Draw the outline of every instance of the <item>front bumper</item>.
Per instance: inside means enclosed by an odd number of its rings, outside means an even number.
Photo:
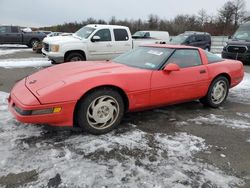
[[[222,58],[229,59],[239,60],[240,61],[244,63],[250,63],[250,53],[234,53],[223,51],[222,54]]]
[[[76,101],[65,102],[50,104],[40,104],[40,103],[36,97],[28,90],[24,84],[26,80],[21,80],[13,89],[9,97],[9,109],[10,111],[18,121],[25,123],[40,124],[47,124],[57,126],[73,126],[73,122],[74,108],[76,104]],[[32,114],[33,111],[42,111],[46,109],[50,109],[57,108],[57,107],[61,107],[61,111],[56,113],[43,114],[33,115]]]
[[[54,52],[48,52],[43,49],[42,50],[42,54],[48,57],[48,59],[53,61],[55,63],[63,63],[64,61],[64,55],[60,53]]]

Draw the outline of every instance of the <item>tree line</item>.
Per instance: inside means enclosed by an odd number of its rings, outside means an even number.
[[[246,0],[228,0],[222,7],[218,9],[216,15],[209,15],[205,9],[201,9],[196,15],[180,14],[169,20],[165,19],[161,19],[158,15],[150,14],[147,20],[143,20],[139,19],[136,20],[132,19],[126,19],[122,20],[118,19],[114,16],[108,21],[101,19],[87,18],[89,19],[79,22],[74,22],[66,23],[49,27],[38,28],[40,29],[60,32],[67,32],[71,33],[76,31],[82,27],[88,24],[104,24],[121,25],[129,27],[132,33],[133,33],[139,30],[151,30],[168,31],[172,35],[177,35],[186,31],[197,31],[208,32],[212,35],[232,35],[242,22],[250,21],[250,17],[249,12],[246,11]]]

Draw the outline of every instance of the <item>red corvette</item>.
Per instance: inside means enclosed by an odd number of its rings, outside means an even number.
[[[117,126],[120,122],[125,112],[130,111],[135,111],[199,99],[204,104],[215,108],[222,104],[226,99],[230,88],[234,87],[242,81],[244,74],[243,64],[240,61],[223,59],[213,54],[198,48],[182,46],[160,45],[152,45],[137,48],[116,58],[111,61],[89,62],[73,62],[50,67],[38,72],[24,79],[17,83],[11,92],[9,99],[9,108],[18,121],[29,123],[44,123],[59,126],[78,126],[93,134],[100,134],[108,132]]]

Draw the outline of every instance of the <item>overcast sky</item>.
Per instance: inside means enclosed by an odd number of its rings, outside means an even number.
[[[46,26],[65,23],[64,22],[80,21],[90,17],[97,19],[103,19],[107,21],[114,15],[117,19],[136,19],[140,18],[146,20],[149,14],[155,14],[164,19],[170,19],[179,14],[197,14],[199,10],[203,8],[211,15],[216,15],[217,11],[228,0],[0,0],[0,24],[8,24],[26,26]],[[250,2],[247,2],[245,10],[250,11]]]

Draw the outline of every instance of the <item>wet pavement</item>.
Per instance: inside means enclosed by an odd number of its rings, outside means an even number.
[[[15,82],[44,67],[29,67],[27,68],[0,68],[0,107],[0,186],[7,187],[29,186],[38,187],[200,187],[204,188],[217,187],[241,187],[246,188],[250,187],[250,98],[249,94],[250,84],[250,74],[247,74],[243,84],[230,92],[227,102],[221,107],[217,109],[206,108],[197,101],[140,112],[126,114],[120,126],[115,130],[105,135],[95,136],[87,134],[78,129],[64,128],[56,128],[45,125],[28,125],[17,122],[7,110],[7,103],[5,99]],[[33,57],[31,51],[27,56],[27,51],[20,51],[10,54],[0,56],[0,61],[10,58],[26,58]],[[250,68],[246,65],[245,70],[250,73]]]

